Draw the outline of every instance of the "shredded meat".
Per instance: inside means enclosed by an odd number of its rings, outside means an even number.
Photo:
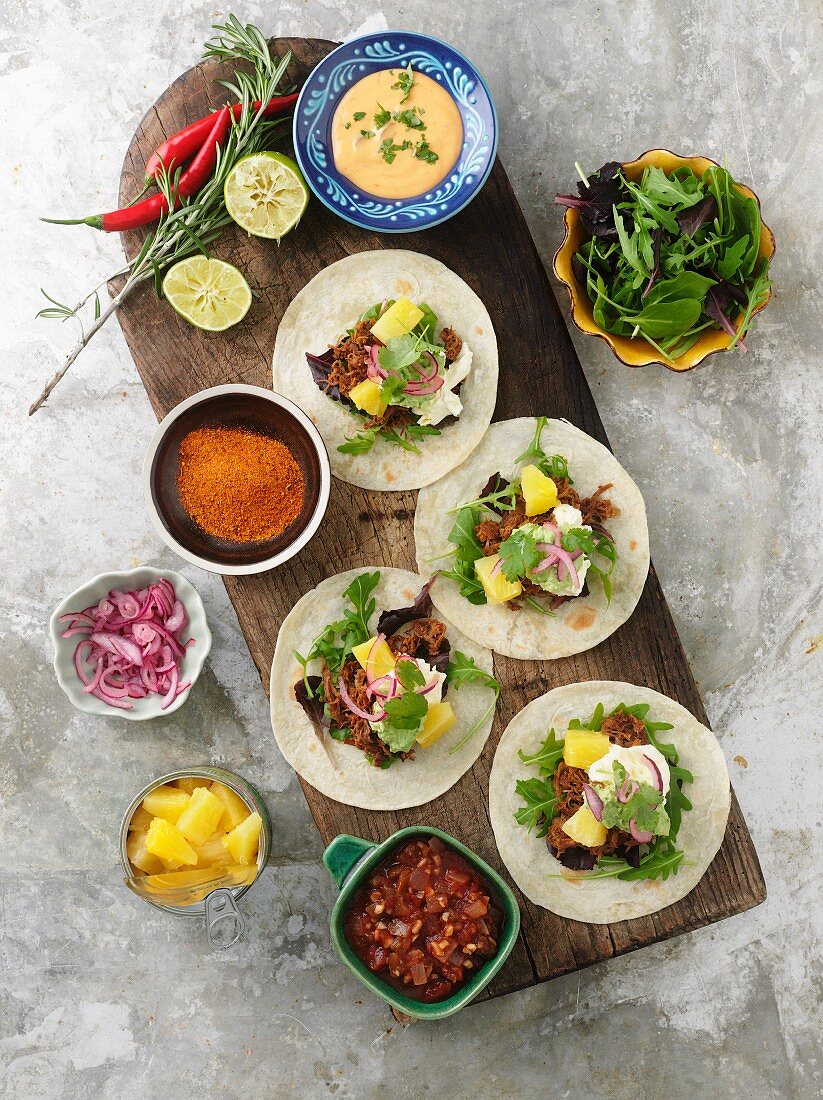
[[[334,361],[326,382],[326,390],[337,385],[342,395],[346,395],[359,383],[367,378],[366,367],[368,354],[366,349],[373,321],[362,321],[357,323],[351,335],[342,337],[333,348]]]
[[[526,518],[524,499],[519,494],[515,501],[515,507],[510,511],[505,513],[500,522],[500,531],[501,541],[507,539],[516,528],[527,522],[532,522]]]
[[[444,623],[433,618],[422,618],[411,622],[405,632],[396,634],[388,640],[389,647],[395,655],[404,654],[417,657],[420,646],[424,646],[429,657],[434,657],[440,652],[446,633],[446,627]]]
[[[597,524],[601,525],[607,520],[620,514],[620,509],[602,495],[607,490],[613,487],[611,482],[600,486],[592,496],[582,500],[579,506],[582,514],[583,523],[587,525]]]
[[[648,738],[642,721],[631,714],[625,713],[619,713],[606,718],[602,723],[601,732],[607,735],[612,743],[624,747],[629,747],[647,744]]]
[[[588,776],[585,770],[570,766],[561,760],[558,764],[553,778],[553,782],[557,798],[558,816],[562,816],[564,821],[580,808],[583,803],[583,785],[588,782]]]
[[[322,670],[324,697],[333,724],[339,728],[350,731],[344,742],[367,753],[372,763],[376,766],[391,758],[392,754],[366,720],[353,714],[345,704],[324,660]],[[371,710],[372,701],[366,691],[366,674],[357,661],[349,660],[343,666],[341,677],[353,702],[363,710]],[[414,758],[414,750],[400,754],[402,760]]]
[[[501,540],[500,525],[497,521],[488,519],[482,521],[475,526],[475,533],[477,538],[481,544],[485,556],[493,556],[499,549]]]
[[[445,350],[447,363],[453,363],[461,353],[463,341],[457,336],[452,327],[447,327],[442,330],[440,334],[440,339],[443,344]]]
[[[577,508],[580,508],[580,498],[578,494],[566,478],[559,478],[554,480],[557,487],[559,501],[564,504],[567,504]]]
[[[369,428],[381,426],[400,429],[415,419],[414,413],[410,409],[403,407],[389,405],[381,415],[369,418],[366,423],[365,428]]]

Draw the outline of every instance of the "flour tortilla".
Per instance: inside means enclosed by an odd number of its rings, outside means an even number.
[[[408,490],[427,485],[464,460],[478,444],[490,422],[496,400],[498,372],[497,342],[489,315],[481,300],[459,276],[435,259],[407,250],[376,250],[355,254],[326,267],[303,288],[286,310],[277,333],[273,362],[273,389],[296,402],[317,426],[328,449],[332,473],[344,481],[372,490]],[[463,410],[456,422],[442,426],[441,435],[424,438],[419,444],[420,455],[378,439],[366,455],[341,454],[336,448],[362,428],[363,421],[324,394],[313,380],[305,357],[307,352],[322,354],[368,308],[384,299],[403,297],[430,305],[441,327],[452,326],[472,351],[472,369],[459,390]]]
[[[500,739],[491,771],[489,794],[491,822],[500,856],[520,889],[531,901],[563,917],[590,923],[608,923],[649,915],[683,898],[700,880],[723,842],[730,805],[729,777],[723,753],[713,733],[697,721],[684,707],[654,690],[616,681],[594,681],[558,687],[534,700],[514,717]],[[693,773],[695,782],[684,787],[694,809],[684,812],[676,843],[686,856],[677,873],[665,880],[627,882],[612,878],[587,882],[585,873],[570,871],[550,854],[545,841],[516,823],[513,814],[524,803],[515,793],[516,780],[538,776],[537,768],[522,763],[517,750],[529,754],[538,750],[551,726],[562,737],[572,718],[588,719],[601,702],[607,713],[623,702],[627,705],[650,704],[649,719],[671,723],[674,729],[660,732],[660,739],[677,747],[681,765]]]
[[[397,761],[385,771],[370,765],[362,751],[326,736],[320,739],[294,696],[294,685],[302,675],[302,668],[294,656],[294,651],[305,654],[324,626],[341,618],[346,602],[341,595],[358,574],[379,569],[381,578],[373,594],[377,607],[370,625],[374,634],[380,612],[410,606],[423,586],[423,579],[410,571],[374,566],[345,572],[328,578],[298,601],[280,628],[271,671],[270,692],[272,726],[279,748],[290,765],[317,790],[341,803],[376,810],[393,810],[420,805],[442,795],[469,769],[481,753],[492,726],[493,710],[463,748],[451,755],[449,750],[477,723],[493,699],[490,688],[467,684],[456,690],[451,685],[446,695],[458,719],[453,727],[428,749],[415,748],[415,760]],[[493,673],[491,653],[467,639],[447,622],[447,636],[453,653],[458,650],[475,660],[480,669]]]
[[[612,576],[612,600],[608,603],[598,578],[592,577],[590,594],[567,601],[550,618],[525,604],[518,612],[503,605],[474,605],[460,595],[456,581],[441,577],[431,592],[435,606],[469,637],[503,655],[521,659],[556,659],[584,651],[602,642],[629,618],[642,593],[649,567],[649,549],[645,505],[637,486],[608,449],[564,420],[550,419],[543,431],[540,444],[547,455],[557,453],[568,458],[570,474],[581,497],[589,496],[602,484],[613,483],[607,497],[622,511],[606,525],[616,544],[618,557]],[[419,494],[415,520],[416,555],[419,572],[426,577],[439,567],[448,568],[451,546],[447,537],[456,517],[447,513],[478,497],[490,476],[497,472],[509,480],[519,469],[516,459],[528,448],[536,429],[536,418],[525,417],[492,424],[478,449],[462,465]]]

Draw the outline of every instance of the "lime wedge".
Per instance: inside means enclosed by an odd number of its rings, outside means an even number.
[[[291,230],[299,221],[308,204],[309,192],[303,177],[294,161],[283,154],[267,151],[246,156],[237,163],[228,176],[224,188],[224,199],[228,213],[239,226],[254,236],[278,240]]]
[[[220,260],[197,255],[180,261],[169,269],[163,281],[163,293],[175,310],[195,327],[208,331],[222,331],[240,322],[251,307],[252,295],[248,284],[239,270],[230,264]]]

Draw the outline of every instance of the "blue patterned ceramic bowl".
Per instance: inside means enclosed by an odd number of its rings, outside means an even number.
[[[351,223],[377,232],[392,233],[412,232],[434,226],[457,214],[479,193],[491,170],[497,149],[498,131],[496,114],[487,86],[473,65],[453,47],[432,37],[411,32],[388,31],[359,37],[338,47],[314,68],[303,86],[294,115],[294,146],[298,163],[313,193],[331,210]],[[333,162],[331,146],[331,123],[338,102],[353,84],[375,70],[405,66],[409,64],[439,83],[450,93],[460,111],[464,132],[463,150],[453,170],[433,190],[412,198],[385,200],[361,191],[338,172]]]

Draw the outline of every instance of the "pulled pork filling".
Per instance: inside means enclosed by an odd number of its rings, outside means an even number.
[[[557,812],[550,825],[546,840],[550,853],[571,869],[591,869],[601,856],[619,855],[632,864],[641,845],[631,835],[616,828],[609,829],[605,842],[596,848],[587,848],[579,845],[563,831],[563,825],[584,803],[583,785],[589,782],[588,775],[584,769],[569,766],[561,759],[554,774],[553,781],[557,799],[556,804]],[[613,744],[628,747],[648,744],[648,738],[642,721],[628,713],[619,713],[604,719],[601,730]]]
[[[553,510],[533,517],[527,517],[523,495],[517,494],[514,508],[503,514],[499,520],[488,518],[476,525],[475,533],[486,557],[498,554],[501,543],[508,539],[515,529],[527,523],[539,525],[551,521]],[[602,527],[606,521],[620,514],[620,509],[604,495],[612,487],[612,483],[602,484],[590,497],[582,498],[565,478],[557,478],[556,482],[559,504],[567,504],[580,510],[583,524],[607,534]],[[546,591],[528,578],[521,578],[522,592],[520,596],[507,602],[507,606],[514,610],[520,610],[522,599],[531,596],[547,596]],[[506,483],[497,475],[493,475],[483,492],[488,492]],[[550,606],[552,610],[575,597],[560,595],[551,598]],[[587,587],[584,583],[580,596],[587,594]]]
[[[366,719],[359,717],[350,711],[341,697],[337,684],[323,659],[321,666],[323,693],[326,709],[333,725],[348,734],[342,741],[366,753],[371,763],[378,768],[391,759],[414,759],[414,750],[403,753],[392,753]],[[446,637],[446,626],[441,621],[428,617],[411,621],[402,629],[386,640],[394,655],[405,654],[432,664],[438,656],[446,656],[450,647]],[[351,658],[343,665],[340,676],[353,703],[361,709],[371,711],[373,700],[367,692],[367,679],[365,671],[355,659]]]
[[[348,396],[352,389],[367,378],[368,349],[373,344],[382,345],[370,336],[374,320],[365,320],[357,323],[350,335],[344,335],[322,356],[316,360],[327,365],[328,371],[324,378],[317,379],[318,386],[329,396],[349,404]],[[365,425],[366,429],[382,426],[398,428],[414,420],[417,416],[413,410],[405,407],[389,405],[381,415],[369,418]],[[444,347],[447,368],[459,357],[463,344],[462,340],[450,325],[440,331],[440,340]],[[446,417],[440,424],[454,421],[455,417]],[[459,392],[460,382],[455,388],[455,392]]]

